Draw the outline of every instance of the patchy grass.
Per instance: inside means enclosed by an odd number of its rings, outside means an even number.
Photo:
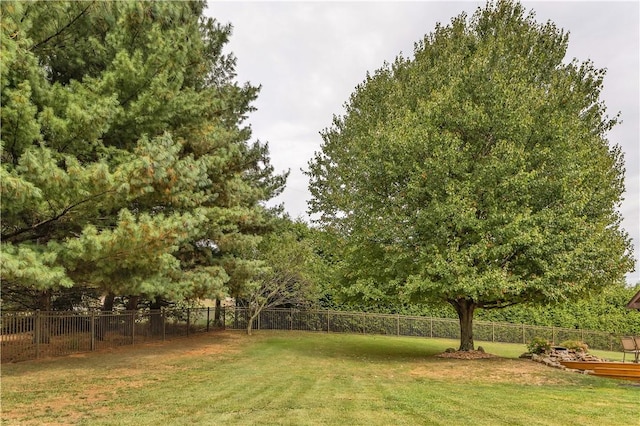
[[[218,332],[192,338],[46,360],[2,365],[2,423],[8,425],[78,424],[95,425],[217,424],[320,425],[348,424],[353,425],[473,424],[478,425],[515,424],[540,425],[574,424],[591,425],[636,424],[640,388],[629,383],[560,371],[517,358],[525,349],[524,345],[480,343],[486,351],[501,356],[497,358],[472,360],[443,359],[434,356],[458,343],[452,340],[312,333],[259,332],[252,337],[233,332]]]

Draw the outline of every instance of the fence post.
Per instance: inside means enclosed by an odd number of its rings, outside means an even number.
[[[95,311],[93,310],[91,311],[90,322],[91,338],[90,347],[91,351],[95,351]]]
[[[160,313],[162,321],[162,341],[165,341],[166,333],[166,312],[164,307],[162,307]]]
[[[187,308],[187,337],[189,336],[190,328],[190,308]]]
[[[613,351],[613,335],[609,334],[609,343],[610,351]]]
[[[35,328],[34,333],[34,337],[36,341],[36,352],[35,357],[36,355],[36,359],[39,358],[40,346],[39,348],[40,344],[41,325],[40,310],[38,309],[35,313],[35,317],[34,324]]]
[[[74,333],[76,323],[86,332],[87,319],[90,327],[90,351],[96,351],[99,347],[110,346],[112,342],[106,341],[102,342],[102,335],[109,326],[121,328],[122,323],[127,324],[126,331],[131,335],[130,344],[135,344],[138,319],[146,320],[149,314],[131,310],[118,314],[92,310],[81,315],[71,312],[65,316],[60,313],[37,310],[26,312],[21,316],[7,314],[4,327],[19,333],[28,333],[30,337],[28,351],[29,359],[36,359],[53,354],[58,355],[57,351],[50,348],[47,338],[58,333]],[[533,334],[540,332],[555,345],[559,341],[563,340],[566,333],[570,333],[583,341],[588,340],[593,348],[613,350],[620,349],[617,335],[584,329],[570,329],[552,326],[532,326],[522,322],[519,328],[517,323],[504,323],[491,321],[491,342],[507,341],[512,342],[521,341],[525,346]],[[263,314],[268,322],[276,317],[277,321],[266,325],[283,330],[301,329],[310,323],[315,331],[320,331],[324,327],[321,317],[322,310],[302,311],[292,308],[287,309],[266,310],[256,318],[257,330],[261,330],[261,319]],[[354,333],[392,333],[388,326],[394,314],[379,314],[368,312],[346,312],[336,311],[338,332],[348,331]],[[395,335],[416,335],[441,338],[449,333],[442,334],[454,320],[429,317],[412,317],[396,313],[395,318]],[[164,307],[153,312],[154,323],[153,336],[157,337],[157,314],[162,318],[162,341],[166,339],[167,309]],[[178,312],[174,321],[179,326],[179,318],[186,314],[187,335],[191,336],[191,310],[186,308]],[[230,327],[234,325],[247,309],[235,307],[230,320]],[[326,332],[331,334],[331,309],[326,308]],[[211,307],[207,307],[207,330],[211,331]],[[197,326],[202,310],[197,308],[194,325]],[[422,327],[428,318],[430,327],[428,335]],[[226,325],[226,309],[222,308],[222,325]],[[141,338],[145,341],[147,329],[141,325]],[[14,332],[7,334],[7,344],[16,344],[10,335]],[[520,335],[516,341],[514,332],[517,327]],[[512,330],[505,334],[500,327],[508,327],[505,331]],[[288,313],[289,317],[288,321],[282,316]],[[362,324],[356,324],[359,318]],[[545,334],[551,330],[552,335]],[[14,319],[11,324],[9,318]]]

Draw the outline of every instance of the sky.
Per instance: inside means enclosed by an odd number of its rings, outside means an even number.
[[[412,57],[414,43],[433,31],[437,22],[445,25],[462,12],[471,15],[486,2],[470,1],[454,1],[336,2],[213,1],[209,0],[206,14],[234,27],[225,51],[237,57],[237,81],[262,87],[246,124],[252,127],[253,139],[269,143],[271,161],[277,172],[291,171],[285,191],[269,204],[283,204],[290,217],[308,220],[307,203],[311,196],[308,190],[308,179],[302,172],[322,143],[320,132],[331,125],[332,116],[344,114],[344,104],[369,72],[373,72],[400,55]],[[566,60],[593,61],[595,67],[607,69],[602,95],[609,117],[621,113],[622,123],[609,132],[609,143],[620,145],[625,155],[626,191],[620,208],[623,224],[635,247],[634,258],[640,257],[640,2],[584,1],[522,1],[526,9],[535,11],[537,22],[552,21],[570,34]],[[640,263],[636,271],[627,275],[627,283],[640,283]]]

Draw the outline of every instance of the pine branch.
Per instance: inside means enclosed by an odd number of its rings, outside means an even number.
[[[94,0],[78,15],[74,18],[68,23],[54,34],[41,41],[30,47],[30,51],[34,50],[45,44],[51,40],[59,36],[66,30],[69,28],[78,20],[92,7],[96,0]]]
[[[34,231],[41,227],[51,223],[57,221],[66,215],[70,212],[75,208],[79,206],[95,199],[103,196],[113,191],[110,190],[95,194],[85,199],[81,200],[66,207],[58,214],[50,218],[37,223],[31,226],[19,229],[15,231],[6,234],[2,234],[0,237],[3,241],[9,239],[10,239],[25,233]]]

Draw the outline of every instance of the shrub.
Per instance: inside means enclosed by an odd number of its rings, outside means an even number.
[[[539,354],[544,353],[550,351],[551,345],[549,341],[543,338],[539,337],[534,337],[531,341],[527,346],[529,353],[535,354]]]
[[[588,348],[587,344],[581,341],[573,340],[569,340],[562,342],[560,345],[569,349],[577,351],[587,352]]]

